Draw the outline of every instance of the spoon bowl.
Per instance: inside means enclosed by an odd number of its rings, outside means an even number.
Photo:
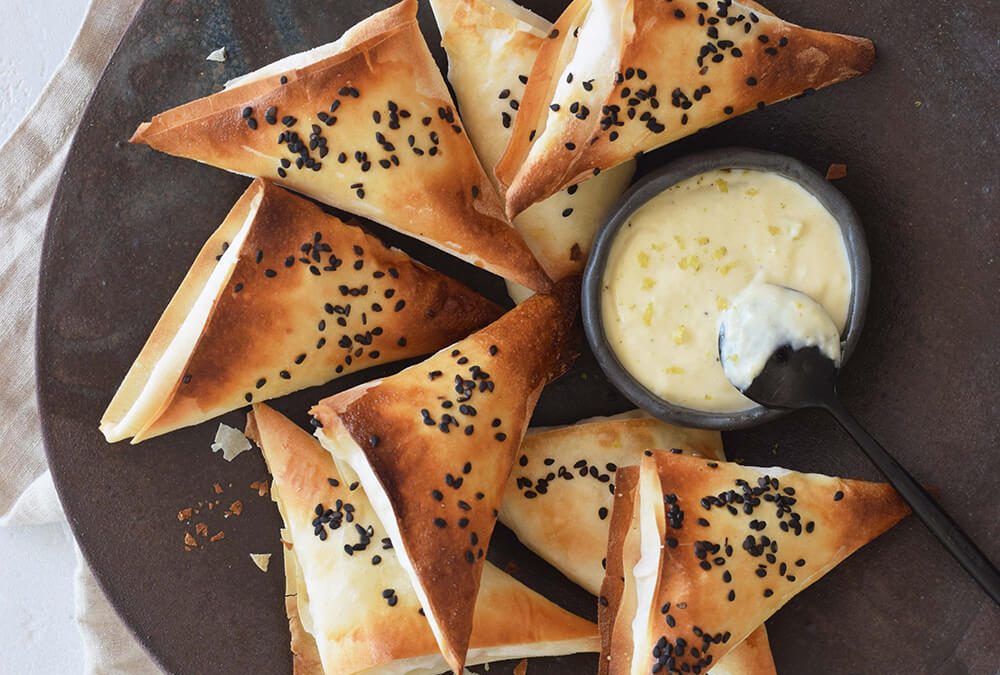
[[[781,345],[769,358],[761,372],[742,393],[755,402],[765,407],[779,409],[794,409],[804,407],[821,407],[828,399],[830,392],[834,391],[838,369],[835,363],[817,347],[813,346],[796,349],[789,345]]]

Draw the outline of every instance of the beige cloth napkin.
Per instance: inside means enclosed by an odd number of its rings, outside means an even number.
[[[34,364],[35,309],[42,236],[54,194],[74,133],[101,73],[139,5],[141,0],[93,0],[72,48],[27,116],[0,150],[0,525],[33,525],[65,521],[44,457],[36,404]],[[78,550],[75,583],[75,608],[84,650],[83,672],[97,675],[156,675],[160,672],[111,608]]]

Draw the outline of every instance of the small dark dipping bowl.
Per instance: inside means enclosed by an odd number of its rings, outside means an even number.
[[[758,406],[732,413],[703,411],[674,404],[653,393],[634,378],[619,361],[605,334],[602,313],[602,290],[608,257],[619,229],[627,223],[635,212],[666,189],[688,178],[715,169],[754,170],[773,172],[798,183],[818,199],[840,225],[847,250],[852,284],[850,303],[842,343],[842,362],[849,358],[861,334],[868,299],[870,276],[870,259],[860,219],[846,198],[816,171],[793,158],[778,154],[742,148],[727,148],[691,155],[675,161],[644,177],[630,189],[597,235],[584,275],[582,291],[582,312],[587,339],[601,367],[611,382],[636,405],[662,420],[684,426],[723,430],[750,427],[776,418],[788,412]]]

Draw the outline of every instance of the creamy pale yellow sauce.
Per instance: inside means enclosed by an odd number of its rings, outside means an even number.
[[[754,280],[790,287],[815,299],[833,319],[839,331],[843,331],[850,303],[851,276],[845,243],[837,221],[814,196],[797,183],[773,173],[744,170],[717,170],[693,177],[671,187],[640,208],[618,234],[612,246],[604,276],[602,308],[605,333],[621,364],[645,387],[670,402],[705,411],[734,412],[754,406],[727,379],[718,356],[718,318],[735,296]]]
[[[839,367],[841,355],[840,331],[831,317],[821,305],[805,294],[785,287],[766,283],[752,282],[731,300],[731,306],[720,314],[719,321],[721,363],[728,380],[741,391],[746,391],[765,367],[771,356],[785,344],[795,350],[814,346]]]

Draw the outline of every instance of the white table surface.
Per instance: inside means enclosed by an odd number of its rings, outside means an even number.
[[[73,617],[73,575],[75,555],[63,525],[48,525],[39,527],[0,528],[0,673],[15,675],[72,675],[82,672],[83,659],[79,637]],[[67,52],[84,16],[88,0],[0,0],[0,142],[6,140],[36,99],[44,86]]]

